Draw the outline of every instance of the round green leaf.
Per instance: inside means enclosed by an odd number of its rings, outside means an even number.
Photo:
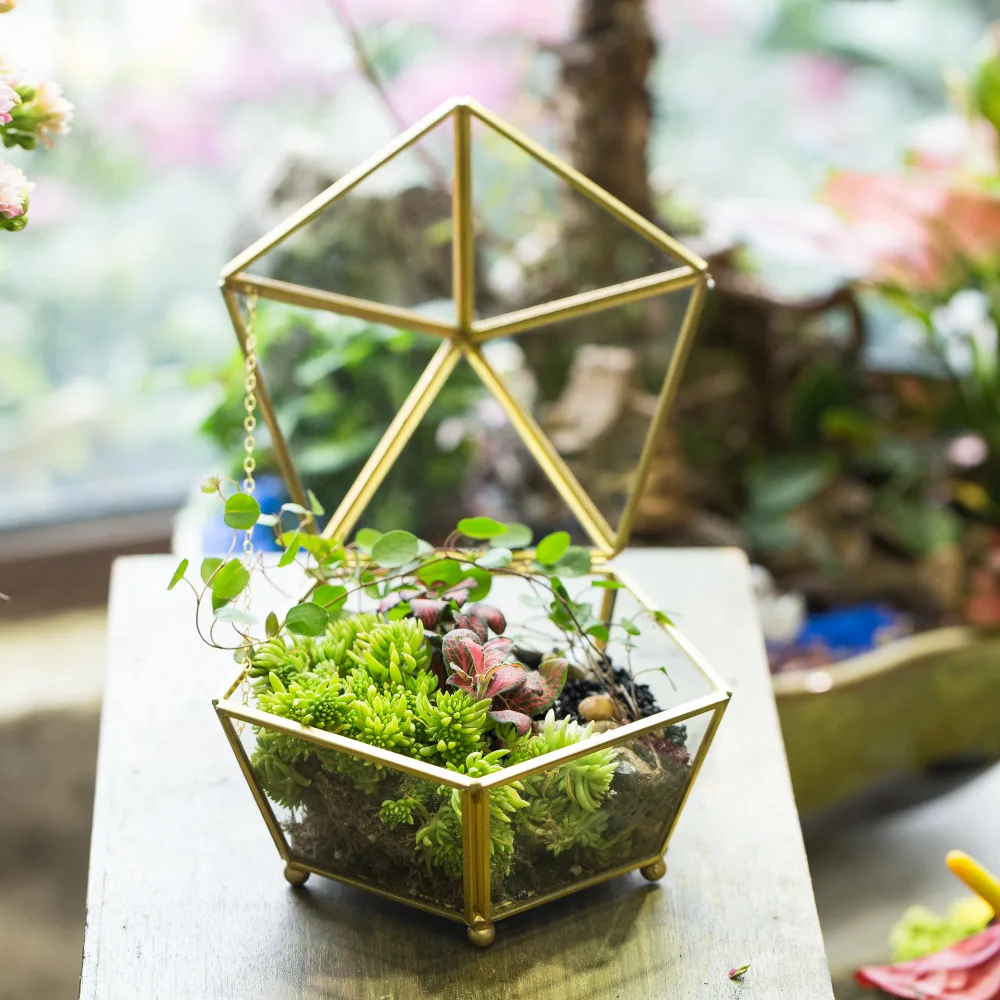
[[[189,560],[185,558],[180,563],[176,569],[168,585],[167,589],[172,590],[180,581],[184,576],[189,565]]]
[[[493,538],[493,544],[504,546],[512,550],[526,548],[531,544],[533,536],[531,529],[526,525],[514,522],[505,524],[503,533]]]
[[[222,622],[235,623],[249,625],[255,624],[256,619],[247,613],[231,605],[227,605],[219,609],[215,612],[215,620]]]
[[[469,593],[468,598],[469,602],[475,602],[483,600],[489,593],[491,589],[493,581],[493,576],[489,571],[476,566],[470,566],[463,570],[463,578],[472,578],[476,584]]]
[[[250,579],[250,575],[248,571],[239,560],[233,559],[225,563],[215,574],[211,582],[211,589],[214,598],[223,601],[231,600],[240,594],[246,587]]]
[[[419,544],[416,536],[409,532],[401,530],[393,530],[381,536],[373,545],[371,551],[372,558],[381,566],[385,568],[393,568],[402,566],[409,562],[416,556]]]
[[[499,569],[505,567],[511,562],[513,557],[510,549],[503,547],[491,547],[482,557],[476,560],[476,565],[485,569]]]
[[[357,548],[366,553],[370,553],[374,544],[381,537],[382,533],[373,528],[365,528],[358,531],[355,536],[354,541]]]
[[[420,581],[429,586],[433,584],[440,583],[450,586],[457,584],[468,575],[463,569],[459,562],[451,558],[439,558],[428,562],[417,569],[415,575]]]
[[[218,557],[207,557],[201,562],[200,575],[204,583],[208,583],[215,572],[222,564],[223,560]]]
[[[467,537],[475,539],[490,539],[503,534],[506,530],[503,524],[491,518],[483,516],[461,519],[457,526],[457,530]]]
[[[545,565],[551,565],[559,561],[569,548],[571,539],[569,533],[565,531],[558,531],[545,536],[538,544],[535,554],[537,561]]]
[[[569,546],[557,563],[557,567],[564,576],[583,576],[590,572],[592,561],[589,550],[581,546]]]
[[[307,636],[318,636],[323,634],[329,621],[329,616],[327,610],[312,602],[305,602],[294,606],[288,611],[285,621],[285,626],[290,633]]]
[[[245,493],[239,492],[233,494],[226,500],[224,517],[224,521],[229,527],[240,530],[249,530],[256,524],[260,514],[260,507],[258,501],[252,496]]]
[[[345,603],[347,595],[347,591],[345,587],[341,585],[322,584],[317,587],[312,596],[312,601],[324,608],[339,607]]]

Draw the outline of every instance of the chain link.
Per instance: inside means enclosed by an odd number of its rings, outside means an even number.
[[[245,493],[251,496],[255,489],[254,473],[256,466],[254,454],[256,443],[254,435],[257,425],[256,415],[257,399],[256,393],[257,383],[256,325],[257,311],[257,293],[250,293],[246,301],[244,388],[244,456],[243,463],[244,477],[242,486]],[[249,705],[250,693],[249,674],[252,664],[248,649],[243,656],[243,675],[241,687],[242,702]],[[245,532],[243,544],[243,561],[248,573],[252,572],[254,553],[252,533],[251,529]],[[244,591],[243,598],[244,611],[249,613],[251,602],[249,585]],[[242,722],[239,726],[240,733],[243,728]]]

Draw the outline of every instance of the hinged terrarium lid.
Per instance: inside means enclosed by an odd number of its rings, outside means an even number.
[[[235,258],[223,270],[222,285],[230,316],[245,352],[247,331],[239,297],[245,295],[343,315],[439,338],[439,346],[327,524],[325,536],[346,539],[460,361],[465,360],[500,407],[525,448],[587,536],[594,556],[608,558],[626,546],[689,351],[710,279],[705,262],[652,223],[469,98],[452,99],[398,137],[389,147],[341,178]],[[599,323],[604,312],[679,291],[686,297],[675,340],[664,359],[662,383],[650,398],[643,418],[649,422],[620,492],[623,498],[615,525],[594,501],[567,460],[491,361],[489,342],[527,332],[532,336],[552,336],[551,327],[593,315]],[[442,125],[451,128],[453,139],[450,243],[453,319],[257,274],[253,266],[386,165]],[[481,315],[477,307],[476,251],[481,234],[473,208],[473,146],[484,137],[503,141],[566,185],[583,202],[627,228],[631,236],[677,266],[495,315]],[[257,396],[269,430],[276,459],[293,501],[307,506],[306,494],[260,371]]]

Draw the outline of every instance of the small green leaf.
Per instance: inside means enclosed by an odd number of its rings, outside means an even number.
[[[286,615],[285,626],[289,632],[297,635],[310,636],[318,636],[323,634],[329,621],[329,616],[326,610],[314,602],[303,602],[291,608]]]
[[[473,539],[490,539],[505,533],[506,528],[502,523],[484,516],[460,519],[457,526],[457,530],[464,535]]]
[[[392,530],[381,536],[373,545],[371,549],[371,556],[379,565],[385,568],[394,568],[402,566],[410,561],[416,556],[418,548],[418,538],[408,531],[398,530]]]
[[[202,562],[200,569],[200,575],[203,582],[207,584],[210,580],[215,572],[222,564],[223,560],[217,557],[207,557]]]
[[[220,597],[213,595],[211,601],[213,613],[217,611],[228,604],[231,599],[229,598]]]
[[[167,590],[172,590],[180,581],[184,577],[189,565],[189,561],[186,557],[178,565],[168,585]]]
[[[284,567],[290,565],[295,559],[301,546],[301,540],[302,536],[297,532],[292,532],[286,543],[282,535],[282,539],[286,547],[278,562],[278,567]]]
[[[310,512],[303,506],[297,503],[291,502],[281,505],[281,510],[290,512],[299,515],[308,515]]]
[[[631,619],[623,617],[619,623],[623,630],[628,634],[632,636],[637,636],[641,634],[641,632]]]
[[[483,556],[476,560],[476,565],[482,568],[490,570],[495,569],[499,569],[509,565],[513,557],[511,549],[503,547],[491,547]]]
[[[607,642],[609,638],[609,631],[606,625],[600,624],[595,624],[586,629],[586,633],[604,642]]]
[[[322,584],[317,587],[312,596],[312,601],[324,608],[341,607],[346,602],[347,594],[347,589],[341,585]]]
[[[471,578],[476,581],[476,585],[469,593],[468,600],[473,603],[484,599],[489,593],[492,587],[493,577],[490,572],[479,567],[470,565],[463,570],[463,578]]]
[[[231,600],[243,592],[250,580],[250,574],[246,568],[239,560],[232,559],[227,562],[217,571],[212,579],[211,586],[213,597],[222,600]]]
[[[312,513],[317,516],[321,516],[325,514],[325,510],[313,491],[308,488],[307,493]]]
[[[531,529],[522,523],[513,522],[505,524],[503,533],[493,538],[493,544],[504,546],[513,550],[527,548],[531,543],[533,536]]]
[[[662,626],[673,626],[674,624],[671,618],[663,612],[659,610],[654,610],[652,613],[653,618],[656,623]]]
[[[408,616],[411,612],[411,608],[408,602],[402,602],[392,607],[387,613],[385,618],[389,621],[399,620]]]
[[[255,624],[256,619],[247,613],[237,608],[228,605],[221,608],[215,612],[215,617],[216,621],[251,625]]]
[[[570,536],[568,532],[558,531],[545,536],[538,544],[535,554],[537,561],[544,565],[551,565],[556,563],[563,557],[570,545]]]
[[[567,576],[583,576],[590,572],[592,563],[591,554],[587,548],[580,546],[569,546],[556,564],[560,572]]]
[[[268,613],[265,622],[265,628],[266,634],[270,637],[276,636],[280,630],[280,623],[276,614],[272,611]]]
[[[358,531],[355,536],[354,541],[357,548],[363,552],[370,553],[374,545],[382,535],[382,533],[373,528],[365,528]]]
[[[429,586],[433,584],[440,583],[450,586],[457,584],[468,575],[462,568],[460,563],[454,559],[448,558],[441,558],[430,561],[419,568],[415,575],[421,582]]]
[[[256,524],[260,514],[260,505],[254,497],[246,493],[238,492],[230,496],[226,501],[225,506],[224,521],[227,526],[239,530],[249,530]]]
[[[612,580],[603,579],[592,581],[591,587],[612,590],[623,589],[625,585],[618,581]]]
[[[209,494],[215,493],[219,486],[220,481],[218,477],[213,476],[205,479],[201,484],[200,488],[202,493]]]
[[[741,981],[751,966],[750,962],[745,964],[728,970],[728,977],[734,981]]]

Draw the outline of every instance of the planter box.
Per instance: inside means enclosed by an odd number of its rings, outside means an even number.
[[[241,667],[214,705],[280,855],[289,881],[298,886],[313,872],[467,924],[473,944],[488,945],[493,939],[493,922],[636,868],[650,880],[663,877],[666,846],[731,695],[675,628],[656,625],[632,654],[634,670],[643,671],[646,663],[666,663],[666,673],[640,674],[665,710],[478,779],[258,710],[240,700],[244,674]],[[575,767],[598,760],[615,768],[608,795],[585,819],[593,829],[592,847],[584,839],[563,850],[554,814],[564,805]],[[454,818],[439,832],[451,851],[447,865],[433,864],[415,848],[415,825],[388,825],[379,817],[383,802],[402,798],[410,791],[434,810],[450,800]],[[505,827],[515,834],[510,865],[499,864],[491,844],[491,809],[502,808],[505,794],[512,785],[528,803],[525,818]],[[634,615],[646,606],[619,573],[601,572],[627,589],[603,591],[603,616],[609,621],[616,603]]]

